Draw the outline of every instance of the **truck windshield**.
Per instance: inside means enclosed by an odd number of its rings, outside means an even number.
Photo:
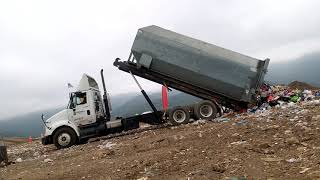
[[[69,109],[72,109],[79,105],[82,105],[87,103],[87,97],[86,92],[74,92],[76,93],[72,93],[70,97],[69,103],[68,107],[69,105]]]

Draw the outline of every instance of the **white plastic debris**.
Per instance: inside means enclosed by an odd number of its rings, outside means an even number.
[[[39,152],[36,152],[32,155],[35,157],[39,157],[40,156]]]
[[[202,119],[201,119],[199,120],[198,120],[192,123],[194,125],[198,125],[207,123],[206,122],[206,120]]]
[[[304,168],[303,170],[298,173],[302,174],[311,169],[312,168]]]
[[[99,145],[97,146],[101,149],[112,149],[112,147],[116,145],[115,143],[107,142],[105,143],[101,144],[103,145]]]
[[[54,161],[53,160],[48,158],[44,159],[45,164],[46,163],[50,163]]]
[[[296,106],[294,102],[289,102],[288,105],[288,107],[292,107]]]
[[[239,141],[230,143],[232,145],[239,145],[247,143],[246,141]]]
[[[17,158],[15,162],[20,163],[22,162],[22,159],[21,158]]]
[[[291,159],[285,160],[290,163],[299,162],[299,160],[294,158],[289,158]]]

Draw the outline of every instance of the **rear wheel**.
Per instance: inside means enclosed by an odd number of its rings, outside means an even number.
[[[169,114],[169,120],[173,125],[177,125],[184,124],[188,123],[190,119],[190,115],[189,111],[185,108],[181,107],[176,107],[172,109]]]
[[[77,143],[77,137],[75,131],[70,128],[66,127],[62,127],[55,132],[53,136],[53,142],[58,149],[65,148],[67,148]]]
[[[194,110],[194,115],[195,115],[197,119],[207,119],[205,120],[213,119],[215,118],[217,113],[217,109],[214,103],[208,100],[204,100],[206,101],[202,101],[195,105]]]

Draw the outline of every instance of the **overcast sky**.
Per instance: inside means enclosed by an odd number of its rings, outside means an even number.
[[[2,0],[0,6],[0,119],[15,115],[56,106],[65,105],[68,99],[68,93],[67,82],[77,85],[83,73],[87,73],[100,81],[99,70],[104,67],[107,87],[112,95],[129,92],[140,92],[129,75],[116,69],[112,64],[116,57],[127,59],[133,41],[138,28],[153,24],[239,52],[260,59],[270,58],[272,62],[276,62],[293,59],[306,53],[320,50],[320,1],[304,0],[297,1],[291,0],[267,0],[263,1],[253,0],[249,1],[241,0],[208,1],[166,0],[90,1],[66,1],[47,1],[43,0],[35,1],[26,1]],[[160,88],[152,82],[140,80],[147,91],[154,91]]]

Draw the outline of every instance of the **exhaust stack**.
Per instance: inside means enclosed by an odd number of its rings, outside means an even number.
[[[104,93],[103,94],[103,101],[105,109],[106,114],[106,118],[108,122],[109,121],[111,117],[110,110],[108,95],[106,89],[104,77],[103,73],[103,69],[102,68],[100,72],[103,86]]]

